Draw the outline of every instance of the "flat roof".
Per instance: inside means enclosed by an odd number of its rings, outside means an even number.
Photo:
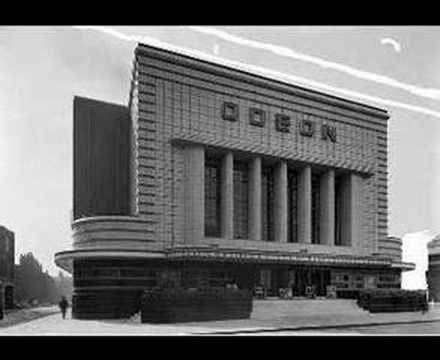
[[[253,81],[267,88],[273,88],[278,91],[293,93],[298,96],[340,107],[350,110],[363,113],[386,120],[389,116],[387,110],[359,102],[340,97],[323,92],[307,88],[283,81],[247,71],[230,67],[220,62],[209,61],[179,52],[141,43],[139,43],[135,50],[135,55],[142,54],[155,58],[170,62],[179,62],[189,67],[223,76],[230,77],[243,81]]]
[[[87,102],[92,104],[101,105],[105,105],[115,107],[120,107],[125,109],[128,110],[128,107],[125,105],[112,102],[98,99],[91,98],[83,96],[78,95],[74,95],[74,103],[79,102]]]

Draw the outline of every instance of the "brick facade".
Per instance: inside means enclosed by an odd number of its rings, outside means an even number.
[[[320,245],[318,251],[360,255],[369,255],[387,251],[378,245],[387,239],[387,183],[386,178],[387,128],[387,114],[381,110],[339,100],[333,100],[302,91],[227,69],[219,69],[214,65],[206,66],[195,60],[185,59],[173,54],[164,54],[141,45],[136,50],[131,104],[139,162],[137,166],[139,189],[154,188],[155,197],[140,193],[137,199],[140,216],[154,217],[157,222],[154,228],[156,241],[167,245],[185,243],[185,219],[188,207],[181,197],[186,193],[185,176],[188,171],[183,149],[191,144],[196,144],[268,156],[295,164],[307,164],[351,171],[358,176],[353,177],[356,187],[358,222],[351,231],[352,245],[346,248]],[[223,120],[222,111],[224,102],[238,104],[238,121]],[[265,127],[253,125],[248,121],[250,109],[261,109],[266,113]],[[323,141],[320,132],[321,126],[328,124],[336,127],[337,142]],[[276,114],[288,115],[291,120],[290,132],[276,131]],[[303,120],[312,120],[317,130],[312,137],[302,136],[299,130]],[[282,242],[269,245],[275,249],[298,248],[298,244],[286,244]],[[240,245],[253,247],[260,246],[242,239]],[[229,240],[224,239],[217,242],[227,244]],[[269,244],[259,244],[265,248]],[[316,246],[310,245],[314,252]]]

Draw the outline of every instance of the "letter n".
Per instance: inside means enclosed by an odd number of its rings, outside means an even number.
[[[322,126],[322,139],[327,140],[325,139],[330,139],[330,141],[335,142],[336,142],[336,127],[325,124],[323,125]]]

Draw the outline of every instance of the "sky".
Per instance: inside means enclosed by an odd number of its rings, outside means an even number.
[[[404,237],[408,249],[413,246],[420,250],[404,251],[404,260],[417,252],[421,260],[426,241],[440,233],[439,211],[437,205],[440,201],[440,33],[440,27],[404,27],[242,26],[110,27],[0,27],[0,223],[15,232],[17,255],[31,251],[51,274],[58,274],[58,269],[54,263],[54,253],[71,247],[72,172],[73,96],[79,95],[127,105],[134,49],[138,41],[170,48],[335,95],[387,109],[391,117],[389,121],[389,235]]]

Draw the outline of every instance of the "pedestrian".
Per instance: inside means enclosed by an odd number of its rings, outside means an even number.
[[[65,296],[62,296],[62,298],[60,302],[59,301],[59,305],[62,315],[63,319],[65,319],[66,312],[69,305],[69,304]]]

